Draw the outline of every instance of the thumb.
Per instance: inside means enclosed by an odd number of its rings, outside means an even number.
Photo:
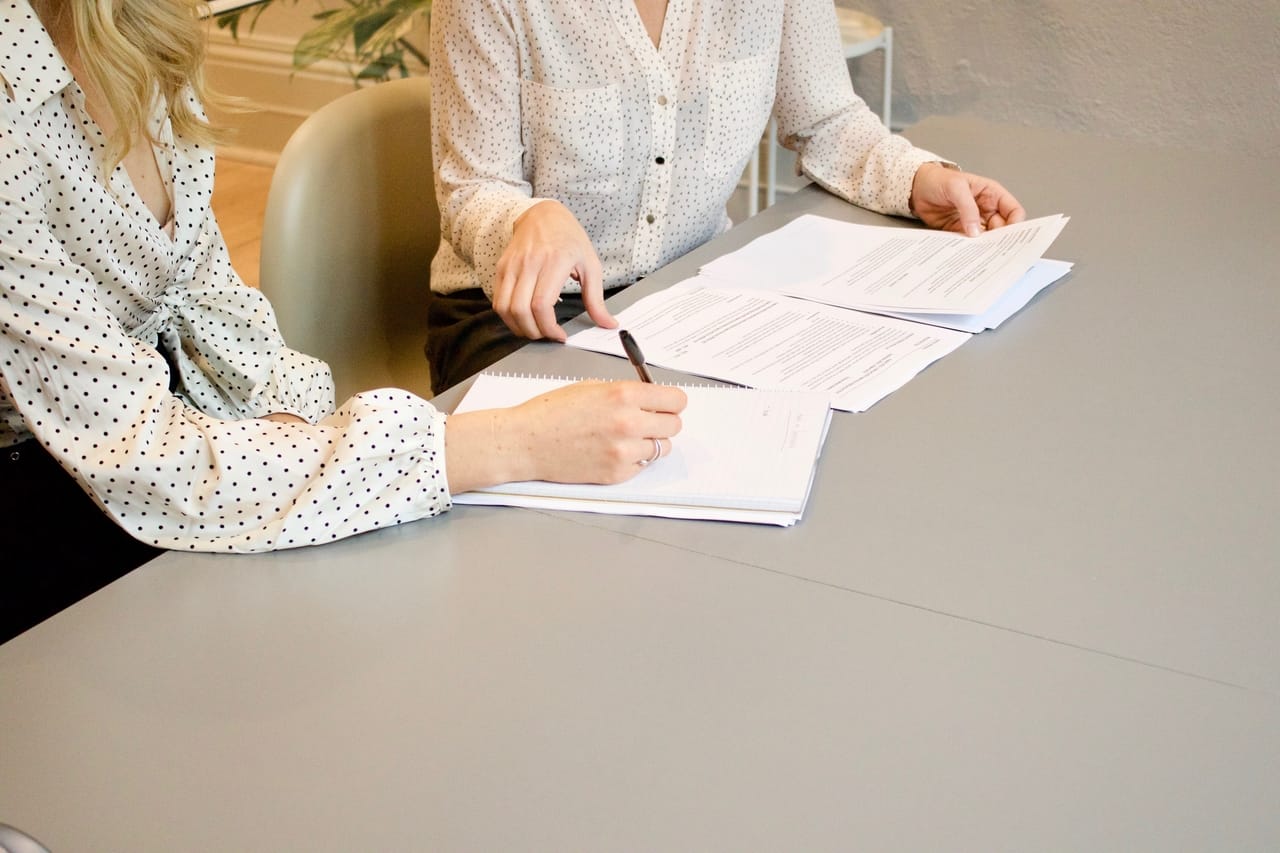
[[[603,296],[599,288],[584,288],[582,292],[584,307],[589,317],[599,326],[603,328],[616,328],[618,323],[605,306]]]
[[[584,309],[588,315],[597,326],[610,329],[618,327],[618,323],[605,306],[603,292],[603,272],[598,259],[592,263],[587,263],[585,272],[580,281]]]
[[[958,176],[955,180],[949,183],[949,192],[962,232],[969,237],[979,236],[984,230],[979,209],[974,197],[974,193],[966,176]]]

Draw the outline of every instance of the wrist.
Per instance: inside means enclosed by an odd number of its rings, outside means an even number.
[[[917,169],[913,177],[911,192],[908,199],[908,209],[910,213],[918,218],[915,201],[919,193],[922,178],[927,178],[930,172],[934,172],[939,170],[962,171],[958,165],[950,161],[936,160],[922,163]]]
[[[273,412],[262,416],[261,419],[279,423],[310,424],[307,420],[299,415],[289,412]]]
[[[490,458],[491,472],[497,478],[494,483],[516,482],[540,479],[542,474],[538,469],[535,447],[531,440],[534,430],[528,419],[528,410],[526,405],[488,410],[488,436],[486,444]]]
[[[557,199],[542,199],[536,200],[516,216],[512,221],[512,227],[513,231],[536,213],[540,215],[551,213],[550,206],[564,207]]]
[[[447,418],[445,433],[445,454],[448,485],[451,493],[463,492],[508,482],[533,478],[526,475],[521,464],[525,456],[510,444],[511,436],[520,434],[518,429],[514,429],[506,421],[513,409],[491,409],[451,415]]]

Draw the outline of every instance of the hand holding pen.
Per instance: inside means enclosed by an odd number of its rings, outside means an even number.
[[[619,329],[619,338],[628,359],[635,369],[641,381],[653,385],[653,379],[648,371],[642,351],[633,336],[626,329]],[[653,445],[653,453],[651,457],[637,462],[642,468],[655,461],[663,455],[664,448],[662,442],[659,438],[651,438]]]

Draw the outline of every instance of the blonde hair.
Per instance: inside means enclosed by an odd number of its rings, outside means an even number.
[[[157,96],[166,106],[176,139],[209,146],[222,140],[226,132],[213,126],[193,108],[185,94],[189,86],[201,104],[227,104],[229,100],[210,91],[203,74],[206,43],[205,25],[198,13],[203,0],[45,0],[46,5],[63,4],[71,7],[75,41],[81,63],[100,90],[117,123],[108,141],[106,156],[108,168],[114,168],[136,142],[146,139],[155,143],[149,127]]]

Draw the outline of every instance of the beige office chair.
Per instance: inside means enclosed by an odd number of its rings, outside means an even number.
[[[322,107],[303,122],[283,149],[270,184],[261,245],[260,287],[274,305],[285,339],[291,347],[330,362],[340,402],[356,391],[393,385],[430,396],[429,370],[423,351],[426,334],[425,296],[429,283],[429,266],[439,241],[439,215],[432,178],[429,82],[424,78],[406,78],[361,88]]]

